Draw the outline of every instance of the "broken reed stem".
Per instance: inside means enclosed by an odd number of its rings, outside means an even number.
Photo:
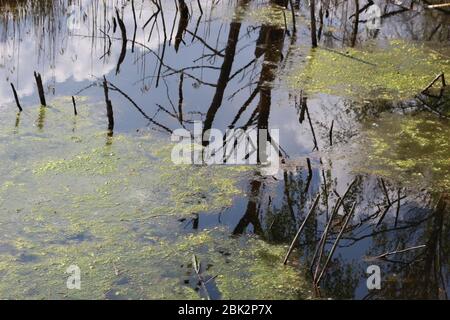
[[[422,93],[426,92],[429,88],[430,89],[440,78],[442,82],[442,87],[445,87],[446,85],[445,77],[444,73],[440,73],[440,74],[436,76],[433,80],[434,81],[431,81],[429,85],[422,90]]]
[[[339,210],[340,207],[342,203],[342,198],[339,198],[336,203],[335,207],[332,212],[331,216],[321,237],[317,248],[316,249],[313,259],[311,267],[311,274],[314,267],[315,262],[317,261],[316,267],[314,272],[313,275],[313,282],[315,283],[319,270],[320,265],[320,261],[322,260],[323,253],[325,248],[326,242],[330,228],[335,216]]]
[[[319,276],[314,283],[316,287],[320,282],[323,276],[334,253],[341,238],[347,227],[349,222],[353,215],[356,207],[356,201],[353,205],[349,215],[348,216],[336,239],[330,252]]]
[[[308,120],[311,130],[313,138],[314,146],[313,151],[317,150],[318,152],[319,150],[318,143],[316,137],[313,125],[309,112],[309,107],[308,109],[307,104],[305,101],[305,110]]]
[[[11,85],[13,92],[16,104],[19,110],[19,112],[22,112],[23,110],[20,103],[17,92],[12,82]]]
[[[109,94],[108,83],[106,79],[106,77],[104,77],[103,85],[104,89],[105,99],[107,112],[108,124],[108,129],[109,131],[113,131],[114,129],[114,120],[113,109],[111,101],[109,98]]]
[[[312,262],[310,268],[310,272],[315,280],[318,272],[318,270],[320,261],[322,257],[325,244],[328,232],[331,224],[334,218],[335,214],[337,214],[341,206],[343,206],[345,212],[345,203],[344,201],[350,192],[350,191],[358,180],[357,176],[348,187],[343,196],[338,198],[338,199],[332,212],[331,217],[319,241],[318,246],[314,254]],[[314,266],[317,256],[320,251],[318,262],[315,272],[313,273]]]
[[[284,260],[283,264],[286,265],[290,255],[292,252],[297,241],[307,222],[317,206],[320,198],[320,193],[319,193],[316,198],[313,204],[300,227],[297,232],[293,240],[292,241]]]
[[[78,115],[77,110],[75,97],[73,95],[72,98],[74,112],[75,117],[76,116]]]
[[[42,80],[40,73],[34,72],[34,75],[36,82],[41,105],[43,106],[47,106],[45,96]]]

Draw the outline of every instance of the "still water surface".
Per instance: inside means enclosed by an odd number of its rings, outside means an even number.
[[[0,170],[0,294],[2,298],[210,299],[307,299],[320,297],[312,282],[321,272],[320,298],[446,298],[449,285],[449,214],[450,160],[449,91],[437,83],[428,91],[420,93],[439,73],[450,74],[449,13],[381,2],[384,14],[379,30],[367,29],[362,11],[355,46],[351,45],[354,5],[323,1],[319,48],[311,50],[309,6],[302,2],[296,9],[296,29],[294,33],[291,11],[280,7],[285,1],[202,1],[202,13],[195,1],[186,1],[187,16],[180,2],[160,1],[161,11],[150,1],[0,1],[0,155],[2,163]],[[279,128],[282,164],[276,176],[264,176],[258,166],[176,166],[171,161],[171,132],[182,127],[192,131],[194,121],[201,121],[206,128]],[[291,242],[319,193],[321,199],[314,215],[309,219],[286,266],[282,262]],[[114,133],[108,132],[103,89],[103,75],[109,81],[115,121]],[[65,270],[72,264],[81,267],[81,290],[67,290]],[[381,290],[368,291],[366,269],[373,264],[381,267]],[[42,75],[48,106],[40,107],[33,71]],[[10,83],[14,84],[24,111],[18,115]],[[332,216],[322,255],[319,241]],[[326,260],[341,230],[343,234],[328,264]],[[78,115],[73,115],[72,96],[76,98]]]

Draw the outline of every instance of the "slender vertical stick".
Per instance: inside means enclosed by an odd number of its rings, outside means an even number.
[[[77,116],[78,112],[77,114],[77,110],[75,98],[76,97],[72,96],[73,107],[74,111],[74,115]]]
[[[313,48],[317,47],[317,38],[316,27],[315,8],[315,1],[317,0],[311,0],[310,3],[311,29],[311,34],[312,46]]]
[[[107,83],[106,77],[104,77],[104,81],[103,83],[105,98],[107,112],[108,124],[108,129],[109,131],[113,131],[114,127],[114,122],[113,109],[111,101],[109,98],[108,81]]]
[[[331,124],[330,133],[329,131],[330,146],[333,146],[333,135],[334,123],[334,119]]]
[[[319,150],[318,143],[316,137],[312,121],[309,113],[309,109],[306,104],[306,101],[305,104],[305,109],[308,120],[311,130],[313,138],[314,146],[313,151],[317,150],[318,152]]]
[[[41,76],[39,73],[35,72],[34,71],[34,75],[38,89],[38,93],[40,98],[40,101],[42,106],[46,106],[47,105],[46,102],[44,90]]]
[[[13,92],[16,104],[19,110],[19,112],[22,112],[23,110],[20,103],[17,92],[12,82],[11,85]]]
[[[302,224],[298,230],[293,240],[292,241],[288,251],[285,257],[283,264],[286,265],[287,261],[288,261],[289,257],[292,252],[297,241],[309,218],[315,210],[320,198],[320,193],[319,193],[316,198],[313,205],[304,220]]]

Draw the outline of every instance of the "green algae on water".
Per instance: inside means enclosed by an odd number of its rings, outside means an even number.
[[[179,218],[188,219],[195,213],[218,212],[232,204],[233,198],[244,193],[239,184],[250,169],[243,167],[215,167],[174,165],[170,160],[171,142],[147,133],[136,135],[115,134],[112,138],[107,136],[104,109],[80,99],[78,118],[73,116],[70,99],[57,99],[40,116],[38,108],[30,107],[20,115],[20,125],[16,127],[14,108],[6,109],[0,121],[1,158],[0,211],[0,273],[2,280],[0,287],[0,297],[14,299],[201,299],[195,288],[195,282],[186,283],[186,274],[193,271],[189,263],[195,253],[209,269],[205,272],[217,277],[215,282],[220,298],[296,298],[310,296],[298,271],[279,263],[286,248],[268,244],[254,237],[231,238],[227,229],[209,229],[190,232],[184,229]],[[73,264],[81,269],[81,290],[69,290],[65,284],[69,276],[66,271]],[[40,118],[42,122],[39,129],[36,121]]]
[[[440,73],[450,74],[450,58],[442,53],[432,49],[423,44],[410,43],[400,40],[392,40],[384,47],[368,46],[364,49],[348,48],[344,50],[321,48],[312,49],[304,65],[296,69],[288,78],[291,88],[302,89],[311,94],[321,93],[361,100],[383,99],[388,100],[403,100],[412,98],[419,93]]]
[[[277,5],[272,4],[270,5],[253,9],[248,13],[247,18],[251,21],[258,23],[258,24],[276,26],[284,29],[287,23],[288,27],[292,22],[292,18],[289,11],[282,7]]]
[[[358,170],[359,171],[378,175],[415,189],[426,188],[439,192],[447,192],[450,188],[450,127],[447,121],[440,119],[428,114],[422,113],[411,115],[385,114],[375,123],[369,124],[364,133],[364,143],[368,145],[368,149]]]

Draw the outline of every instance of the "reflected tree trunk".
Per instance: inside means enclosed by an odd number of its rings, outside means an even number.
[[[222,104],[225,91],[227,87],[232,69],[236,52],[236,49],[242,24],[238,16],[230,25],[230,30],[225,51],[224,60],[221,69],[214,96],[210,106],[207,112],[204,124],[203,133],[204,140],[202,145],[207,146],[209,137],[205,136],[205,133],[212,128],[212,125],[218,110]],[[248,4],[249,0],[241,0],[238,4],[237,8],[244,5]]]
[[[248,203],[246,211],[244,215],[239,222],[233,231],[233,235],[240,235],[244,233],[249,225],[251,224],[253,225],[255,234],[262,236],[264,233],[259,219],[258,210],[259,197],[262,184],[260,181],[255,180],[251,182],[251,192],[250,199]]]

